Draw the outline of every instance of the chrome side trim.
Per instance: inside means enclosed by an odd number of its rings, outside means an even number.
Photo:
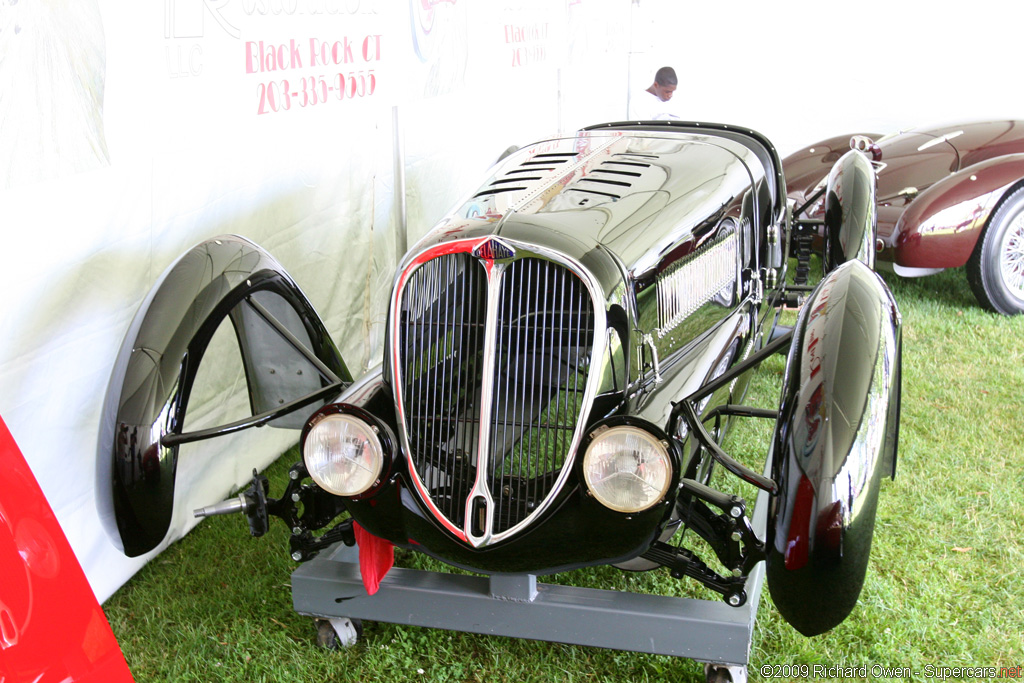
[[[737,272],[738,235],[734,232],[717,242],[702,247],[687,259],[674,265],[659,275],[656,282],[659,326],[657,332],[659,338],[664,336],[704,305],[714,299],[725,290],[735,286]]]

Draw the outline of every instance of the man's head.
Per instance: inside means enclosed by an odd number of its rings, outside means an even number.
[[[668,66],[664,66],[657,71],[655,75],[655,82],[649,90],[661,100],[665,102],[669,101],[677,87],[678,82],[676,74],[673,68]]]

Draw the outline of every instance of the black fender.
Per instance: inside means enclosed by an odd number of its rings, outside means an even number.
[[[770,504],[766,544],[767,578],[772,598],[784,618],[804,635],[816,635],[839,625],[853,609],[863,585],[871,545],[880,485],[883,476],[894,474],[898,436],[901,371],[901,319],[897,306],[880,276],[856,259],[838,266],[821,281],[801,310],[794,332],[784,377],[779,416],[773,438],[772,476],[780,489]]]
[[[801,205],[810,195],[821,180],[826,177],[830,169],[840,157],[851,150],[851,139],[855,137],[867,138],[878,141],[882,134],[858,132],[839,135],[807,145],[795,152],[785,157],[782,161],[788,196],[795,199]]]
[[[875,261],[877,223],[876,202],[876,180],[874,170],[868,158],[859,151],[851,150],[842,156],[833,166],[828,176],[825,203],[823,262],[824,272],[828,273],[839,265],[851,260],[859,260],[873,270]]]
[[[303,293],[278,262],[258,246],[238,236],[222,236],[197,245],[168,267],[136,312],[118,352],[104,402],[98,443],[97,494],[100,516],[112,541],[128,556],[139,556],[157,547],[167,534],[172,517],[178,449],[181,443],[224,434],[265,423],[283,427],[301,427],[307,414],[323,403],[326,388],[351,382],[351,377],[322,322]],[[259,418],[181,437],[189,398],[199,365],[214,333],[225,318],[230,318],[239,346],[253,415]],[[285,411],[309,408],[291,416]]]

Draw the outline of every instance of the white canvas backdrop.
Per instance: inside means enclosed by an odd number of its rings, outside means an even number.
[[[128,3],[111,0],[42,0],[0,4],[0,223],[6,267],[0,306],[0,413],[18,441],[101,601],[193,524],[191,509],[216,502],[296,441],[297,432],[266,428],[180,449],[174,518],[165,543],[142,558],[125,558],[99,525],[96,496],[96,445],[100,410],[116,351],[132,315],[159,274],[192,245],[224,233],[242,234],[266,248],[290,272],[323,317],[353,373],[379,362],[386,301],[397,259],[398,183],[404,178],[410,244],[477,182],[505,147],[555,135],[563,128],[561,70],[571,68],[566,47],[575,45],[573,58],[624,75],[625,42],[584,41],[581,31],[628,12],[628,5],[607,0],[563,4],[534,0],[500,2],[395,3],[376,0],[165,0],[160,3]],[[246,414],[244,379],[226,326],[217,335],[200,373],[187,418],[189,429],[211,426]],[[586,107],[601,113],[586,124],[625,106],[620,87],[586,94]],[[400,157],[394,143],[397,129],[405,144]]]
[[[1024,94],[1012,86],[1013,27],[1022,10],[984,0],[945,14],[929,3],[865,0],[854,10],[802,0],[781,5],[744,0],[722,4],[648,0],[504,0],[406,4],[375,0],[167,0],[157,4],[106,0],[41,0],[0,5],[0,236],[5,264],[0,310],[0,413],[21,446],[101,600],[159,551],[128,561],[109,542],[97,523],[94,476],[99,411],[117,346],[137,305],[161,271],[196,242],[227,232],[241,233],[267,248],[289,270],[318,309],[354,372],[376,362],[381,345],[385,299],[395,265],[396,193],[393,106],[404,138],[404,172],[410,245],[475,183],[502,149],[596,122],[626,118],[626,90],[647,87],[657,66],[672,64],[681,76],[677,104],[684,118],[745,124],[771,137],[783,154],[832,134],[952,119],[1024,116]],[[261,429],[210,445],[186,446],[181,451],[176,515],[168,543],[191,528],[191,508],[215,501],[295,440],[295,432]],[[217,337],[224,360],[204,369],[190,415],[197,427],[228,419],[245,409],[240,370]],[[376,81],[372,96],[302,105],[302,87],[372,68]],[[253,69],[261,41],[285,62],[272,72]],[[342,64],[311,59],[310,43],[339,47]],[[284,80],[298,93],[285,110]],[[291,39],[298,42],[301,64],[292,63]]]
[[[864,0],[855,4],[789,0],[777,3],[743,0],[708,3],[671,0],[639,0],[633,18],[630,69],[631,90],[647,88],[659,66],[674,66],[681,81],[672,102],[685,119],[746,125],[769,137],[783,156],[826,137],[857,132],[889,133],[907,127],[960,120],[1024,118],[1024,92],[1014,86],[1016,67],[1013,51],[1024,6],[988,0],[940,6],[921,0]]]

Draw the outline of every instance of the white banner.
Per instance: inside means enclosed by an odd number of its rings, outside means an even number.
[[[555,135],[563,125],[562,69],[608,59],[608,41],[589,37],[603,9],[579,21],[592,8],[611,6],[611,0],[561,3],[514,0],[495,5],[467,0],[168,0],[153,3],[41,0],[0,5],[0,213],[7,278],[0,306],[5,333],[0,339],[0,412],[21,447],[100,598],[104,599],[163,547],[141,558],[127,559],[109,541],[98,521],[96,494],[97,440],[100,410],[118,347],[134,312],[162,271],[194,244],[222,233],[243,234],[268,250],[289,271],[320,313],[354,374],[380,361],[387,297],[397,260],[396,162],[405,176],[410,244],[474,186],[505,147]],[[297,431],[261,429],[180,449],[174,518],[165,546],[191,529],[193,508],[217,502],[297,439]],[[188,413],[188,428],[204,428],[248,415],[245,381],[230,329],[220,330],[201,369]],[[622,106],[624,92],[606,72],[603,90],[582,95],[590,112]],[[395,135],[405,140],[405,157],[396,157]]]

